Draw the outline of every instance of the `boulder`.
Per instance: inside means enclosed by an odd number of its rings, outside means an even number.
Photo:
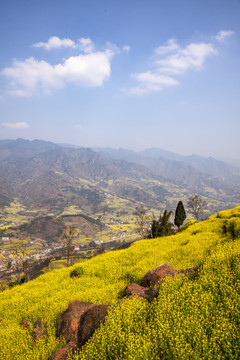
[[[23,319],[20,324],[23,329],[29,330],[31,327],[31,323],[24,319]]]
[[[135,283],[132,283],[128,285],[127,286],[124,290],[123,295],[128,297],[137,296],[151,300],[153,297],[153,290],[148,287],[144,287],[139,285]]]
[[[171,265],[172,264],[162,264],[160,265],[154,269],[149,271],[146,274],[143,278],[141,282],[141,286],[146,287],[154,287],[158,282],[166,277],[174,277],[177,272],[178,274],[178,271],[173,269]]]
[[[35,342],[42,338],[42,337],[46,336],[46,332],[45,330],[41,319],[39,319],[34,323],[33,330],[33,339]]]
[[[94,306],[94,304],[87,302],[83,302],[76,300],[72,301],[70,301],[67,310],[62,314],[60,319],[58,323],[57,334],[57,336],[61,336],[61,335],[65,338],[66,342],[73,341],[73,342],[77,342],[77,334],[80,320],[83,314],[89,309]]]
[[[66,360],[68,356],[72,353],[74,353],[74,351],[76,348],[76,344],[73,342],[68,342],[66,346],[65,347],[58,350],[53,354],[50,356],[48,360]]]
[[[99,328],[100,324],[104,322],[106,316],[108,311],[109,305],[105,305],[101,304],[102,305],[96,305],[88,309],[81,318],[78,330],[78,336],[77,347],[80,347],[79,348],[85,344],[92,336],[97,328]]]
[[[74,269],[70,274],[70,276],[71,278],[78,277],[80,276],[76,269]]]

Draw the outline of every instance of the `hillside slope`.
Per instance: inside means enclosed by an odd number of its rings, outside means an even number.
[[[168,192],[166,188],[170,186],[173,191],[181,191],[175,183],[168,180],[143,166],[136,164],[130,164],[124,161],[111,160],[89,149],[69,149],[47,143],[45,151],[42,146],[39,151],[38,142],[26,142],[22,152],[24,140],[12,142],[12,152],[9,142],[7,149],[0,143],[2,154],[0,161],[0,195],[1,207],[17,199],[22,205],[32,209],[45,209],[45,213],[52,212],[59,215],[68,206],[76,205],[86,213],[94,215],[105,212],[108,206],[109,196],[115,196],[119,207],[122,197],[128,204],[131,214],[136,206],[132,202],[141,201],[145,206],[158,208],[159,202],[159,192],[162,201]],[[33,156],[29,156],[32,150]],[[25,150],[29,147],[29,151]]]
[[[50,272],[28,283],[0,293],[0,358],[6,360],[30,359],[34,360],[47,359],[55,350],[63,345],[63,340],[56,338],[56,328],[60,313],[66,309],[69,301],[76,299],[97,304],[118,304],[125,286],[131,282],[139,283],[146,272],[162,263],[171,263],[175,269],[189,268],[201,264],[203,268],[197,279],[182,275],[166,281],[160,286],[159,297],[149,305],[146,301],[139,298],[122,300],[118,306],[109,312],[104,326],[94,334],[93,338],[85,347],[85,352],[75,355],[74,359],[132,359],[136,360],[165,359],[238,359],[240,354],[239,320],[240,316],[240,258],[240,206],[235,209],[221,212],[200,223],[186,225],[182,232],[168,237],[138,241],[128,249],[106,253],[66,269]],[[36,343],[32,338],[31,329],[24,329],[20,324],[24,318],[32,324],[40,318],[43,322],[48,335]],[[81,269],[82,276],[75,279],[70,278],[70,272],[74,269]]]

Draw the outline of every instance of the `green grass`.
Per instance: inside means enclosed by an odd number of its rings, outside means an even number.
[[[240,226],[240,206],[234,209],[222,212],[201,223],[190,224],[186,230],[173,236],[138,241],[126,250],[114,251],[103,254],[69,268],[51,271],[28,283],[0,293],[0,359],[9,360],[21,359],[42,360],[47,359],[55,350],[64,344],[55,335],[59,314],[66,309],[69,301],[75,299],[101,304],[119,305],[110,311],[105,323],[95,334],[92,339],[74,359],[98,360],[103,359],[152,360],[163,359],[200,359],[240,359],[240,337],[239,333],[240,317],[240,238],[231,239],[231,233],[222,234],[225,220],[230,223],[234,220]],[[169,279],[161,285],[158,299],[150,305],[144,300],[136,298],[129,300],[120,300],[125,286],[130,282],[139,282],[146,272],[162,263],[171,263],[175,269],[184,269],[204,263],[203,268],[198,279],[180,275],[173,280]],[[21,328],[20,323],[23,318],[33,323],[41,317],[49,335],[36,344],[28,331]],[[81,267],[82,277],[70,279],[71,270]]]

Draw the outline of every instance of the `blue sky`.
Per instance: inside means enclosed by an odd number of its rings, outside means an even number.
[[[48,140],[58,143],[69,143],[89,147],[99,146],[140,150],[151,147],[156,147],[188,155],[195,153],[205,156],[240,158],[240,0],[234,0],[96,0],[40,0],[0,0],[0,139],[14,139],[19,138]]]

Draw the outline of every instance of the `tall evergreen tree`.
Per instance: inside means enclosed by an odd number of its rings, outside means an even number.
[[[183,201],[179,201],[176,209],[175,214],[174,224],[178,227],[178,231],[179,231],[181,226],[186,218],[186,214],[183,203],[181,202]]]

